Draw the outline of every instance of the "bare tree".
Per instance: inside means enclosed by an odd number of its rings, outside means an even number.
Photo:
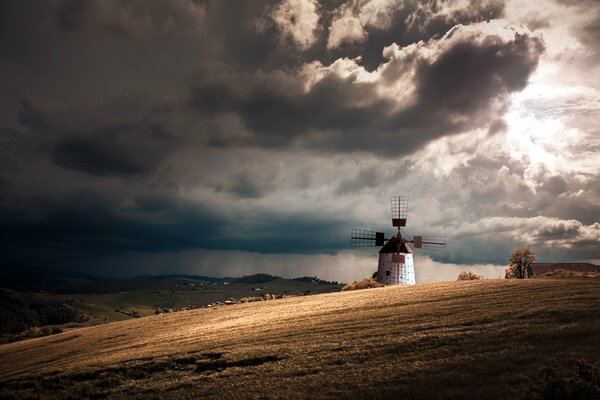
[[[536,258],[535,254],[531,248],[525,247],[513,249],[509,258],[509,266],[505,272],[505,278],[512,278],[521,279],[529,277],[531,273],[530,264],[535,262]]]

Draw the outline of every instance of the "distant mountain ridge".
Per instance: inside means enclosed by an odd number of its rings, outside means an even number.
[[[247,275],[240,277],[212,277],[200,275],[182,274],[154,275],[138,275],[132,279],[153,280],[164,280],[185,279],[210,282],[213,283],[227,282],[232,283],[263,283],[275,280],[276,279],[285,279],[278,276],[262,273],[256,273],[258,274]]]
[[[129,279],[150,280],[166,280],[185,279],[201,281],[210,282],[221,282],[230,280],[231,278],[212,277],[208,276],[201,275],[183,274],[168,274],[158,275],[142,274]]]

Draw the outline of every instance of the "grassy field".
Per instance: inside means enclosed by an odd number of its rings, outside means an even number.
[[[595,364],[600,358],[600,279],[547,279],[468,281],[378,288],[196,310],[123,321],[0,346],[0,398],[68,398],[237,398],[276,399],[314,398],[522,398],[540,378],[540,367],[557,364],[557,368],[569,368],[571,358]]]

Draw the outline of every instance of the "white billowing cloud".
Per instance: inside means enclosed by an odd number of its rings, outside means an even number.
[[[579,221],[574,219],[567,220],[543,216],[537,216],[528,218],[512,217],[487,217],[476,222],[463,224],[456,233],[463,238],[471,238],[475,241],[483,241],[492,237],[497,241],[508,240],[526,245],[539,246],[550,248],[562,248],[567,249],[587,245],[600,246],[600,222],[596,222],[590,225],[585,225]]]
[[[515,36],[524,35],[536,36],[528,28],[521,25],[511,23],[504,20],[492,20],[483,22],[466,25],[459,24],[455,26],[445,34],[441,43],[448,46],[457,41],[461,42],[466,41],[480,45],[490,36],[499,37],[504,44],[515,40]],[[441,51],[445,48],[441,46]],[[453,41],[448,40],[452,37]]]
[[[366,40],[369,30],[387,30],[391,28],[396,11],[402,9],[409,11],[404,21],[398,22],[406,25],[407,30],[419,31],[423,29],[422,23],[437,18],[452,19],[454,15],[471,11],[476,8],[474,3],[483,8],[490,5],[490,1],[449,0],[442,2],[412,2],[404,0],[352,0],[341,5],[331,23],[327,44],[327,48],[331,49],[339,47],[344,44],[360,43]]]
[[[325,77],[332,75],[355,82],[376,82],[380,78],[378,74],[367,71],[364,67],[359,65],[360,58],[355,59],[341,58],[326,66],[317,61],[305,65],[301,70],[299,77],[305,80],[305,88],[309,89]]]
[[[360,56],[354,59],[344,58],[338,59],[328,66],[323,66],[320,62],[316,61],[306,64],[302,71],[302,78],[311,83],[304,85],[308,89],[329,74],[334,74],[342,78],[357,82],[369,82],[374,84],[380,97],[393,100],[397,105],[396,111],[411,104],[416,88],[416,74],[420,65],[424,63],[431,64],[450,49],[460,43],[473,43],[480,45],[491,38],[505,44],[516,42],[521,34],[533,36],[527,28],[508,23],[500,20],[495,20],[468,25],[457,25],[438,40],[421,41],[404,46],[393,43],[383,48],[382,53],[386,60],[376,70],[369,72],[361,64]],[[330,41],[332,37],[330,32]]]
[[[327,48],[330,49],[338,47],[344,43],[362,42],[365,38],[367,34],[359,20],[352,12],[350,7],[344,7],[341,12],[340,15],[334,18],[329,29],[329,34],[327,42]]]
[[[507,0],[505,4],[505,20],[531,27],[543,33],[546,44],[546,50],[548,58],[553,58],[572,51],[579,51],[583,54],[588,51],[576,37],[574,28],[580,27],[598,17],[590,9],[590,4],[586,2],[572,2],[572,4],[561,4],[557,1],[538,1],[534,2],[526,0]]]
[[[533,2],[525,0],[508,0],[505,5],[505,20],[514,23],[528,26],[543,36],[546,48],[545,53],[540,61],[540,65],[536,74],[532,77],[532,81],[559,86],[576,86],[599,87],[600,77],[600,66],[597,59],[599,53],[595,45],[598,41],[594,38],[594,34],[600,12],[600,2],[563,2],[553,1]]]
[[[390,28],[394,9],[401,5],[404,2],[400,0],[368,0],[367,2],[363,1],[359,14],[359,19],[362,25],[368,27],[375,27],[382,30]]]
[[[285,0],[275,8],[271,15],[272,18],[284,36],[288,36],[302,49],[306,49],[312,45],[316,39],[315,31],[318,27],[318,23],[319,17],[317,9],[317,2],[314,0]]]
[[[477,150],[482,151],[488,150],[488,154],[493,154],[503,147],[496,138],[489,136],[486,130],[480,129],[475,130],[450,137],[446,136],[431,142],[422,149],[413,154],[408,157],[412,166],[411,168],[416,171],[425,170],[432,172],[435,177],[446,178],[456,169],[461,166],[469,165],[469,161],[475,158],[478,154],[473,147],[473,143],[477,142]]]
[[[338,11],[338,15],[333,19],[329,31],[329,35],[327,45],[329,49],[335,48],[345,43],[352,43],[361,42],[367,37],[366,27],[378,29],[386,29],[390,27],[394,8],[398,6],[401,2],[397,0],[355,0],[343,4]]]

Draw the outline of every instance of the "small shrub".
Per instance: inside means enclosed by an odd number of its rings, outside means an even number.
[[[21,336],[23,337],[30,338],[34,338],[38,337],[43,336],[43,333],[41,328],[36,326],[37,327],[32,327],[22,332]]]
[[[366,278],[362,280],[358,281],[354,281],[345,285],[342,289],[342,291],[357,290],[364,289],[381,287],[384,286],[383,284],[378,282],[374,279],[372,277],[370,278]]]
[[[470,271],[463,271],[458,275],[457,280],[479,280],[483,279],[483,276],[482,276]]]

